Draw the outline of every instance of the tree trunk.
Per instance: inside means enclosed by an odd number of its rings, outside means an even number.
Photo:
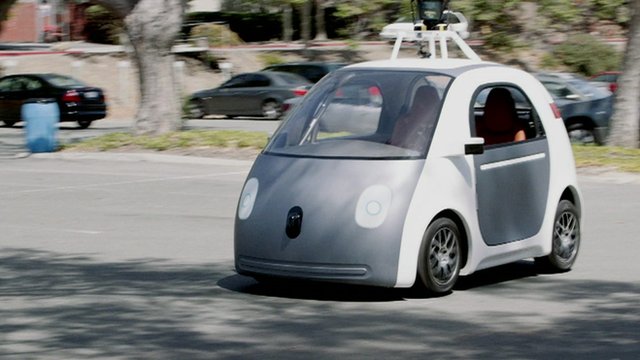
[[[283,22],[282,20],[283,27],[283,41],[288,42],[292,41],[293,30],[292,11],[291,4],[283,4]]]
[[[623,72],[618,80],[619,86],[616,95],[616,100],[614,108],[614,114],[610,122],[610,134],[608,140],[608,145],[632,148],[640,148],[640,38],[640,0],[633,0],[631,4],[633,10],[633,14],[629,31],[625,55]]]
[[[125,29],[134,51],[133,57],[137,65],[140,85],[140,104],[136,116],[134,130],[136,134],[159,134],[179,129],[181,122],[181,100],[174,70],[174,57],[171,51],[180,30],[186,5],[185,0],[97,0],[103,5],[114,11],[118,16],[124,19]]]
[[[310,40],[311,34],[312,0],[306,0],[302,6],[302,14],[301,35],[302,39],[306,45]]]
[[[316,33],[315,40],[319,41],[326,40],[327,36],[325,22],[325,0],[315,0],[316,8],[315,22],[316,26]]]

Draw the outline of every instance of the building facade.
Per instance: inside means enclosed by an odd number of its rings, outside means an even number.
[[[0,42],[40,42],[70,40],[79,40],[83,38],[82,33],[85,22],[84,10],[90,5],[88,1],[39,0],[18,0],[10,10],[8,19],[4,22],[0,35]]]

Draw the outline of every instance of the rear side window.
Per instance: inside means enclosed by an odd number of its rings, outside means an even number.
[[[486,146],[513,144],[542,137],[545,135],[540,119],[535,108],[522,90],[516,86],[500,85],[486,87],[478,91],[473,101],[473,111],[471,115],[472,128],[475,129],[475,136],[484,138]]]
[[[57,87],[82,87],[86,86],[85,84],[73,78],[65,76],[55,75],[50,75],[46,78],[48,82]]]
[[[280,73],[279,75],[278,73],[278,78],[282,80],[284,83],[292,85],[296,85],[307,84],[309,83],[305,78],[294,74],[286,73]]]

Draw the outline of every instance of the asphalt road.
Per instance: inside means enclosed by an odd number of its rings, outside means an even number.
[[[301,284],[266,286],[234,273],[232,235],[236,202],[250,162],[148,155],[55,154],[20,158],[0,158],[0,359],[316,359],[354,358],[359,359],[420,358],[531,359],[637,359],[640,352],[640,252],[638,210],[640,206],[640,180],[617,174],[585,174],[580,177],[586,204],[583,244],[575,269],[565,274],[539,274],[528,260],[462,278],[452,295],[430,299],[405,290]]]

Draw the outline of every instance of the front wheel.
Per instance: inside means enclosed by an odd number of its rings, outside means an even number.
[[[558,272],[562,272],[570,270],[576,259],[580,245],[580,220],[578,212],[573,203],[563,199],[559,204],[555,215],[551,253],[545,257],[536,258],[536,263],[549,270]]]
[[[265,118],[274,120],[280,118],[281,114],[281,111],[280,106],[277,101],[270,100],[265,102],[262,106],[262,114]]]
[[[91,120],[78,120],[77,122],[80,129],[85,129],[89,128],[92,122]]]
[[[206,114],[204,106],[204,103],[199,99],[193,99],[189,101],[187,108],[187,113],[191,118],[196,119],[202,119]]]
[[[458,279],[461,261],[460,246],[461,237],[459,229],[455,222],[447,218],[441,218],[434,221],[426,230],[420,249],[418,264],[418,274],[422,284],[426,290],[435,294],[442,294],[450,292]]]

